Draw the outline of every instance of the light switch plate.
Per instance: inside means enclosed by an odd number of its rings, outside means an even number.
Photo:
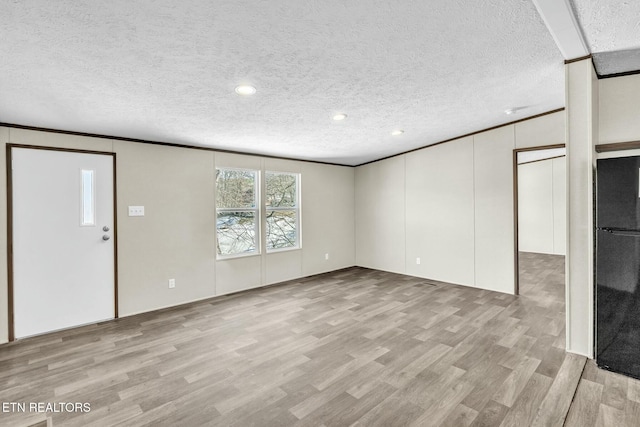
[[[132,217],[135,216],[144,216],[145,214],[144,210],[144,206],[128,206],[128,216]]]

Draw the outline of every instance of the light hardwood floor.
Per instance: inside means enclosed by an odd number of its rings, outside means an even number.
[[[522,280],[520,297],[361,268],[352,268],[275,286],[25,340],[0,347],[0,400],[6,402],[90,402],[90,413],[50,413],[48,423],[54,426],[164,426],[405,426],[520,426],[535,425],[562,426],[568,416],[568,425],[624,425],[606,423],[636,418],[640,388],[637,382],[595,368],[582,357],[564,353],[564,258],[522,254]],[[44,414],[0,413],[0,425],[31,425],[48,421]]]

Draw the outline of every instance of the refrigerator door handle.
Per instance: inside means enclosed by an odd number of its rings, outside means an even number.
[[[598,230],[598,231],[605,232],[616,235],[625,236],[636,236],[636,237],[640,236],[640,231],[638,230],[622,230],[607,228],[603,228]]]

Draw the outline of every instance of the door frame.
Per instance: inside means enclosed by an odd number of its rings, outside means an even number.
[[[55,147],[31,145],[11,143],[6,143],[6,172],[7,194],[7,238],[8,294],[8,310],[9,342],[15,341],[14,320],[14,306],[13,243],[13,195],[12,148],[18,148],[87,154],[106,155],[112,157],[113,169],[113,228],[114,250],[114,318],[118,319],[118,284],[117,223],[117,190],[116,167],[116,153],[112,152]]]
[[[557,144],[519,148],[515,148],[513,151],[513,198],[514,204],[513,208],[514,216],[514,295],[519,295],[519,230],[518,223],[519,225],[518,214],[518,153],[522,152],[561,148],[566,148],[566,144]]]

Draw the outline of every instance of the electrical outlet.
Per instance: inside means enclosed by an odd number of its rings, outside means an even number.
[[[144,206],[128,206],[128,216],[132,217],[135,216],[144,216],[145,214],[144,210]]]
[[[419,265],[421,264],[421,260],[420,257],[417,257],[416,260],[416,264]]]
[[[325,260],[329,260],[329,253],[325,253]]]
[[[170,289],[175,288],[175,279],[169,279],[168,284],[168,286]]]

